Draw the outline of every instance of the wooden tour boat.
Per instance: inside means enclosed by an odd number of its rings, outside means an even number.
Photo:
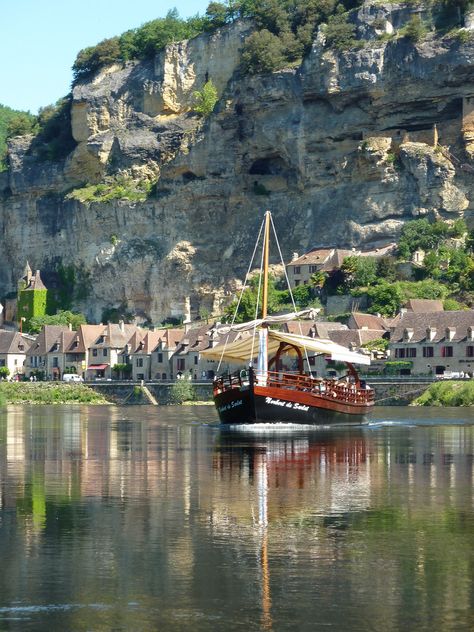
[[[302,424],[361,423],[374,404],[374,392],[359,377],[354,364],[370,365],[370,358],[363,354],[354,352],[329,340],[272,330],[269,326],[307,315],[310,310],[282,316],[268,316],[267,309],[270,225],[274,226],[270,214],[267,210],[260,232],[263,236],[263,248],[261,273],[262,291],[262,317],[249,323],[219,327],[218,332],[229,335],[225,342],[201,353],[207,357],[243,365],[248,364],[248,368],[216,377],[213,390],[214,400],[221,422],[225,424],[248,424],[277,422]],[[304,371],[304,355],[309,367],[308,352],[314,355],[322,354],[327,358],[346,363],[348,372],[342,380],[316,378]],[[298,369],[296,373],[281,372],[277,370],[283,353],[297,357]],[[230,332],[238,332],[234,342],[229,342]],[[255,357],[258,364],[254,368]]]

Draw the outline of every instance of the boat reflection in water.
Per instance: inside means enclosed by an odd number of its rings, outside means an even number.
[[[261,585],[261,628],[267,630],[273,630],[271,587],[271,571],[269,561],[269,532],[273,522],[279,526],[282,521],[294,523],[310,513],[318,515],[322,526],[327,526],[333,516],[339,519],[348,512],[365,510],[369,505],[370,482],[367,469],[367,433],[360,427],[321,429],[296,427],[284,424],[279,428],[273,424],[266,426],[242,426],[236,434],[235,429],[222,429],[216,441],[213,465],[216,472],[233,486],[241,483],[253,487],[255,491],[247,508],[243,507],[241,498],[237,497],[235,507],[230,509],[233,517],[251,523],[256,541]],[[309,504],[305,490],[306,482],[313,499],[313,508]],[[315,500],[314,491],[316,478],[319,491]],[[362,465],[365,471],[358,473],[358,468]],[[352,480],[348,486],[348,474]]]

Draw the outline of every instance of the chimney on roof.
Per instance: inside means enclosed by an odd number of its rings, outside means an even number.
[[[297,252],[293,252],[292,257],[292,261],[293,261],[299,258],[299,256]]]
[[[123,333],[125,332],[124,320],[120,320],[118,324],[119,324],[120,331]]]
[[[468,339],[470,342],[474,341],[474,327],[470,326],[467,329],[467,333]]]
[[[426,329],[426,337],[429,342],[433,341],[436,335],[436,328],[431,326],[430,326]]]
[[[454,327],[447,327],[446,330],[446,338],[448,341],[452,341],[456,332],[456,328]]]
[[[404,341],[406,342],[410,342],[413,336],[414,332],[415,331],[411,328],[405,328],[404,333]]]
[[[68,327],[69,331],[72,331],[72,323],[68,323]]]

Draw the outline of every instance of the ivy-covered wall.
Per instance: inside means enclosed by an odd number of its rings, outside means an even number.
[[[30,320],[34,317],[45,315],[47,313],[48,289],[38,289],[36,290],[20,290],[18,298],[18,319],[25,318],[23,325],[24,329],[28,330]]]

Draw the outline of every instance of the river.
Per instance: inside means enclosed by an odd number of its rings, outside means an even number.
[[[474,415],[472,409],[377,408],[367,426],[334,428],[268,428],[237,433],[218,427],[213,407],[11,406],[0,411],[0,631],[211,631],[399,630],[474,630]]]

